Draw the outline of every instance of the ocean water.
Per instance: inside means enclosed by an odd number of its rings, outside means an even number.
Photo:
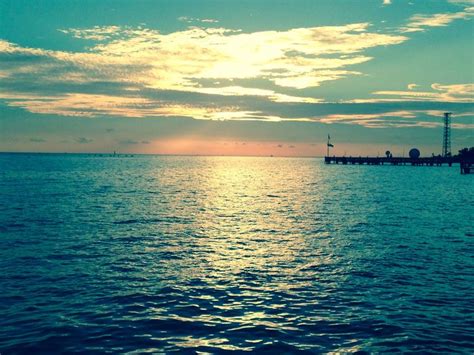
[[[121,157],[70,155],[0,154],[0,354],[22,353],[97,352],[119,353],[260,351],[269,353],[386,352],[410,352],[473,353],[474,347],[474,176],[460,175],[458,167],[327,166],[319,159],[273,158],[143,156]]]

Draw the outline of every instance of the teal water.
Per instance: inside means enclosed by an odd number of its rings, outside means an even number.
[[[133,156],[120,158],[79,155],[0,154],[0,353],[114,352],[201,352],[254,351],[274,353],[379,352],[413,352],[472,353],[474,349],[474,176],[459,174],[459,167],[325,166],[321,159]]]

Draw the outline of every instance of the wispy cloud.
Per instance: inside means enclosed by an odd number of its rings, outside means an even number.
[[[462,5],[474,5],[474,0],[448,0],[449,3],[457,4]]]
[[[80,144],[87,144],[93,142],[93,139],[91,139],[84,137],[80,137],[75,140],[75,142],[76,142]]]
[[[419,32],[424,31],[428,28],[433,27],[443,27],[448,26],[452,22],[459,19],[463,19],[466,20],[474,16],[474,7],[467,7],[462,11],[451,13],[424,14],[417,14],[411,17],[407,25],[400,30],[405,33],[412,32]]]
[[[258,96],[265,97],[272,101],[277,102],[284,102],[317,103],[322,102],[324,100],[315,98],[307,97],[302,97],[286,95],[278,93],[272,90],[252,88],[248,88],[239,86],[231,86],[227,87],[198,88],[196,92],[207,94],[229,96]]]
[[[205,120],[250,120],[281,121],[286,119],[255,110],[243,110],[236,106],[226,106],[211,104],[204,104],[200,105],[147,99],[148,98],[105,95],[71,93],[60,96],[49,96],[30,94],[23,95],[19,93],[0,93],[0,98],[9,98],[8,106],[21,107],[33,113],[62,115],[67,116],[87,117],[110,116],[134,118],[153,117],[187,117]]]
[[[444,111],[436,110],[403,110],[399,111],[391,111],[379,113],[345,114],[332,114],[317,118],[321,122],[331,124],[335,123],[344,124],[359,125],[368,128],[396,128],[413,127],[436,128],[442,125],[441,119]],[[461,129],[474,129],[474,124],[470,123],[455,123],[452,128]],[[473,117],[474,112],[457,113],[455,117]]]
[[[60,32],[71,35],[75,38],[81,39],[85,39],[97,41],[101,41],[112,38],[115,35],[120,31],[120,27],[116,26],[94,26],[93,28],[87,29],[76,29],[72,28],[68,29],[59,29]]]
[[[127,117],[142,117],[145,115],[140,113],[141,110],[147,110],[147,106],[148,100],[142,98],[104,95],[99,95],[72,93],[59,96],[53,96],[29,94],[23,95],[20,93],[4,93],[0,92],[0,98],[7,98],[13,100],[8,102],[8,105],[14,107],[22,107],[33,113],[50,114],[69,116],[75,116],[90,117],[104,115],[113,115]]]
[[[218,23],[219,21],[215,19],[205,18],[203,19],[186,16],[180,16],[182,17],[178,17],[178,20],[183,22],[190,23],[194,23],[198,22],[203,23]]]
[[[474,84],[460,84],[444,85],[435,83],[431,85],[432,91],[413,91],[414,87],[408,88],[412,91],[377,91],[372,94],[395,97],[405,101],[424,101],[447,102],[459,102],[474,103]],[[374,102],[380,101],[384,99],[375,99]]]
[[[120,140],[118,143],[122,145],[135,145],[140,144],[140,141],[139,141],[132,139],[123,139],[125,140]]]
[[[46,142],[46,140],[42,138],[37,137],[33,137],[29,139],[30,142],[37,143],[41,143]]]

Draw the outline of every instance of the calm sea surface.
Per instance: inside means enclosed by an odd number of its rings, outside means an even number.
[[[474,345],[474,176],[459,174],[459,167],[325,166],[321,159],[135,156],[114,158],[85,155],[0,154],[0,353],[111,352],[188,352],[257,351],[275,353],[306,351],[310,353],[331,352],[393,352],[404,351],[473,353]]]

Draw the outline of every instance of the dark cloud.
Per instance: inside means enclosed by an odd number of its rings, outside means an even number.
[[[46,142],[46,140],[42,138],[38,137],[33,137],[29,139],[30,142],[39,143]]]
[[[124,139],[126,140],[121,140],[120,139],[119,144],[124,145],[135,145],[140,143],[141,142],[131,139]]]
[[[87,144],[93,142],[93,139],[91,139],[84,137],[80,137],[75,140],[78,143],[83,144]]]
[[[146,144],[150,144],[150,141],[146,140],[139,140],[129,139],[119,140],[119,144],[124,145],[129,145]]]

